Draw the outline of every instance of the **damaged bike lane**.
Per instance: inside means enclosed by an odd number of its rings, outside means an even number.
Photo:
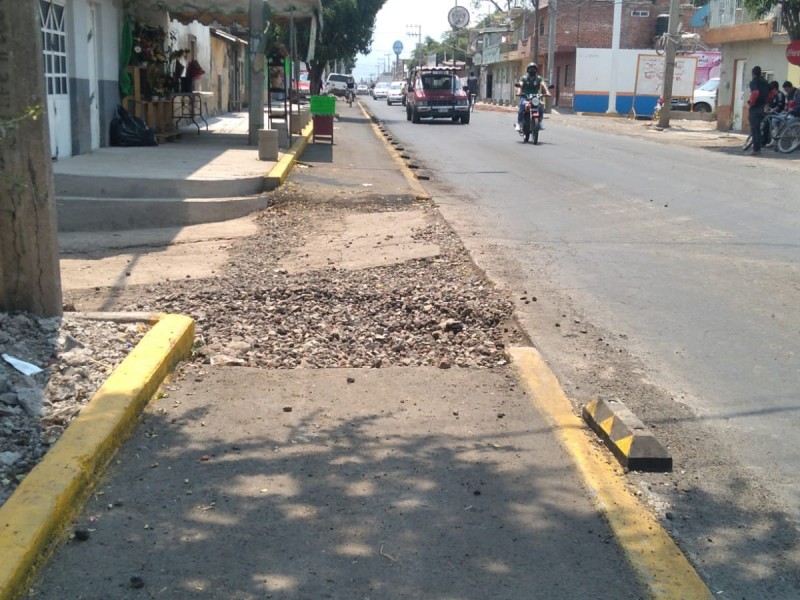
[[[73,523],[80,537],[65,540],[31,586],[27,597],[316,598],[646,598],[654,589],[639,580],[552,429],[508,363],[504,344],[523,341],[500,294],[482,278],[434,207],[406,177],[358,108],[341,110],[334,146],[310,145],[284,193],[284,201],[267,210],[251,260],[262,281],[256,288],[228,273],[230,289],[206,281],[204,286],[228,301],[228,313],[209,296],[207,313],[198,317],[198,333],[194,360],[184,364],[144,413],[141,424],[120,449],[109,472]],[[152,301],[175,313],[198,288],[175,290]],[[297,226],[297,240],[288,247],[269,246],[270,228]],[[217,331],[215,323],[227,320],[231,327]],[[253,320],[243,314],[267,307]]]

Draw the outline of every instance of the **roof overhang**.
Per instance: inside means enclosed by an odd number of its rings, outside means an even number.
[[[195,20],[205,25],[218,25],[229,26],[235,24],[245,28],[249,25],[249,0],[139,0],[138,5],[144,7],[168,12],[171,18],[187,25]],[[264,0],[274,21],[288,21],[292,19],[298,21],[316,18],[319,24],[322,25],[322,0]]]

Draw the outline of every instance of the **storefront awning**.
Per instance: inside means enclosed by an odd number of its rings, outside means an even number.
[[[243,27],[248,27],[249,0],[139,0],[139,5],[146,8],[151,8],[168,12],[172,18],[186,24],[190,23],[195,20],[206,25],[216,24],[229,26],[236,23]],[[296,21],[315,18],[321,26],[322,10],[321,0],[264,0],[271,14],[272,20],[281,21],[289,20],[293,16]]]

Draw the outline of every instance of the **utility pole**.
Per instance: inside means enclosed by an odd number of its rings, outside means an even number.
[[[661,108],[658,125],[659,127],[664,128],[669,127],[670,117],[673,82],[675,66],[676,48],[674,40],[678,30],[679,12],[679,0],[671,0],[670,7],[668,29],[668,33],[665,56],[665,62],[662,97],[664,102]]]
[[[43,62],[42,35],[38,12],[40,3],[0,0],[0,86],[0,166],[0,311],[23,311],[44,317],[56,317],[62,315],[62,302],[54,184],[51,155]]]
[[[540,16],[539,11],[539,0],[533,0],[534,14],[534,30],[532,38],[532,42],[533,46],[532,51],[532,62],[538,65],[539,61],[539,20]]]
[[[410,37],[417,37],[417,42],[414,54],[417,54],[417,50],[422,46],[421,25],[407,24],[407,35]],[[416,28],[417,29],[416,33],[410,32],[409,33],[408,29]],[[419,66],[420,62],[418,57],[417,62]]]
[[[249,118],[248,144],[257,147],[259,131],[264,125],[264,94],[265,60],[263,43],[264,39],[264,9],[265,3],[261,0],[249,0],[249,24],[250,32],[249,47],[250,69],[249,104],[248,108]]]
[[[557,4],[557,0],[549,0],[548,7],[549,30],[548,33],[548,86],[553,86],[555,82],[555,87],[558,88],[558,83],[555,79],[555,58],[556,40]],[[556,94],[556,103],[559,97]]]

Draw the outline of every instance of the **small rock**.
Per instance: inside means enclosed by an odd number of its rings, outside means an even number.
[[[144,587],[144,581],[141,577],[137,576],[132,576],[130,579],[130,587],[134,589],[140,589]]]
[[[22,454],[20,452],[12,451],[5,451],[0,453],[0,464],[8,467],[12,466],[18,462],[22,458]]]
[[[85,541],[89,539],[90,533],[88,529],[76,529],[74,532],[74,538],[80,541]]]

